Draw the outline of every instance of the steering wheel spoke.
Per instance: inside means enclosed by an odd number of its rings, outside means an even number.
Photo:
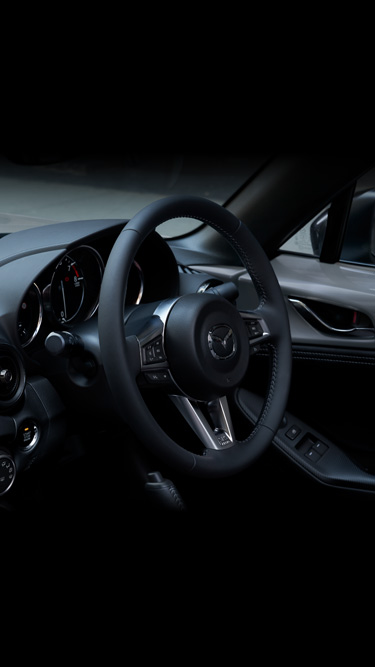
[[[225,396],[208,402],[193,401],[192,399],[181,395],[170,395],[170,399],[178,409],[186,421],[207,449],[221,450],[231,448],[235,443],[235,437],[227,399]]]
[[[170,368],[165,348],[165,323],[170,309],[175,301],[175,299],[160,302],[150,310],[150,306],[137,306],[129,316],[125,327],[126,337],[132,357],[137,357],[138,365],[135,375],[140,386],[171,391],[177,391],[174,381],[170,372]],[[134,369],[137,363],[133,362]]]
[[[167,364],[167,360],[164,348],[163,337],[163,324],[158,317],[154,316],[149,322],[147,328],[143,329],[137,336],[139,344],[141,363],[141,371],[147,370],[151,367],[165,367]]]

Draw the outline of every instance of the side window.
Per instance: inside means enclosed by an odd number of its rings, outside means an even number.
[[[279,250],[289,252],[300,254],[315,256],[319,257],[325,235],[328,213],[328,208],[310,221],[284,244]]]
[[[375,173],[371,172],[358,182],[351,206],[341,251],[340,261],[369,265],[375,265]],[[326,232],[329,208],[327,207],[300,230],[279,249],[283,251],[320,257]]]

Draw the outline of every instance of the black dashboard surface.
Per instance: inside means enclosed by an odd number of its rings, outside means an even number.
[[[116,240],[126,224],[126,220],[87,220],[46,225],[0,236],[0,499],[19,486],[14,479],[26,471],[38,469],[48,459],[60,457],[72,435],[79,432],[92,443],[100,431],[100,424],[109,426],[117,421],[102,364],[97,320],[102,279],[107,261]],[[126,309],[176,296],[179,290],[179,268],[174,255],[165,240],[153,231],[143,243],[136,256],[129,274],[124,307],[124,318]]]

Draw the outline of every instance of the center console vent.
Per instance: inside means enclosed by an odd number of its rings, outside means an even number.
[[[20,356],[16,349],[5,343],[0,343],[0,410],[6,409],[15,404],[19,399],[23,393],[25,385],[26,377],[22,361]]]

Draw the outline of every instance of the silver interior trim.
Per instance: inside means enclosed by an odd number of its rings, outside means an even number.
[[[223,397],[205,404],[194,401],[184,396],[178,395],[170,395],[170,398],[206,448],[218,450],[226,449],[234,445],[235,438],[228,403],[226,397]],[[203,409],[206,406],[212,426],[204,414]]]
[[[290,297],[288,297],[289,302],[303,315],[307,315],[312,317],[316,322],[322,326],[328,331],[333,333],[346,334],[363,331],[366,332],[374,332],[374,329],[369,327],[354,327],[342,329],[333,327],[326,322],[320,317],[308,306],[301,300]]]

